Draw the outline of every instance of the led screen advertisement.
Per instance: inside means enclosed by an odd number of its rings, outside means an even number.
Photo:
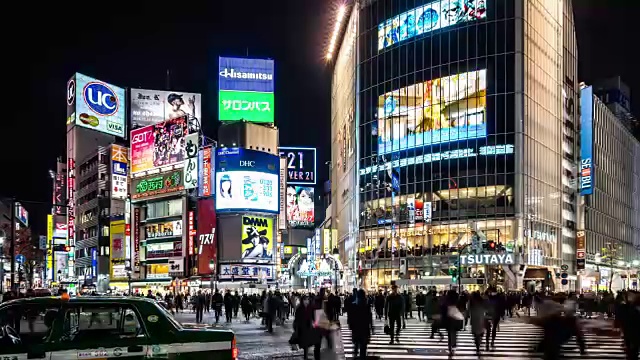
[[[279,210],[279,157],[268,153],[246,149],[232,148],[223,148],[218,150],[216,158],[215,184],[216,190],[216,211],[252,211],[278,214]]]
[[[188,121],[190,132],[194,132],[199,128],[199,124],[201,117],[201,94],[197,93],[179,92],[154,90],[140,89],[131,89],[130,94],[131,125],[133,129],[150,125],[154,125],[170,119],[181,117],[185,117]]]
[[[594,181],[595,179],[593,172],[593,88],[589,86],[581,89],[580,100],[581,109],[580,120],[581,124],[580,135],[581,139],[580,158],[580,194],[583,196],[593,194]]]
[[[74,77],[67,84],[67,123],[99,131],[104,133],[121,137],[125,137],[125,133],[126,102],[124,89],[76,72]]]
[[[186,118],[182,117],[173,119],[160,123],[137,129],[131,131],[131,172],[132,174],[156,168],[175,164],[184,160],[185,137],[188,131]]]
[[[216,264],[217,258],[216,227],[217,229],[215,205],[213,197],[212,198],[199,199],[197,203],[197,236],[198,262],[198,273],[202,275],[206,274],[210,274],[215,271],[215,265],[213,269],[210,268],[210,263]]]
[[[316,179],[317,153],[316,148],[300,147],[279,147],[281,157],[286,157],[287,169],[286,167],[287,179],[287,184],[308,185],[316,185]]]
[[[242,216],[242,228],[241,233],[242,253],[241,258],[244,260],[250,259],[263,260],[270,260],[273,252],[273,218],[249,215]]]
[[[182,236],[183,227],[182,224],[182,220],[178,220],[172,221],[145,225],[145,239],[149,239],[171,237],[175,237]]]
[[[243,120],[260,123],[273,123],[274,119],[274,61],[266,59],[255,59],[219,57],[219,121],[234,121]]]
[[[183,173],[181,169],[162,174],[153,175],[141,178],[137,178],[132,181],[131,192],[131,199],[136,200],[146,198],[151,196],[162,195],[184,190],[183,179]]]
[[[413,9],[387,20],[378,25],[378,51],[416,36],[429,33],[433,31],[462,23],[486,18],[486,0],[439,0]]]
[[[287,219],[291,228],[314,228],[314,187],[292,186],[287,186],[286,193],[286,197]]]
[[[487,70],[483,69],[444,77],[419,83],[380,95],[378,101],[378,154],[383,154],[435,144],[485,137],[487,136],[486,111]]]

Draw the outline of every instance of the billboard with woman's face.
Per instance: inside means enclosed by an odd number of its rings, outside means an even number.
[[[315,219],[314,216],[314,187],[294,186],[287,186],[286,196],[287,206],[287,219],[291,228],[313,228]]]

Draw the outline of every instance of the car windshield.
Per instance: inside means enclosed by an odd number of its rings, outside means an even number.
[[[175,319],[174,315],[169,312],[168,310],[158,303],[156,302],[155,304],[157,308],[159,308],[162,313],[166,315],[167,319],[178,329],[182,329],[183,328],[181,324]]]

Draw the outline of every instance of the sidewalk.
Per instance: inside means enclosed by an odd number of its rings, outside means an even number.
[[[237,345],[239,350],[239,359],[255,360],[278,359],[301,359],[303,354],[302,350],[293,351],[288,342],[293,331],[292,329],[293,317],[291,317],[285,322],[284,326],[274,326],[273,333],[266,332],[266,328],[261,325],[261,319],[255,318],[251,318],[248,323],[239,317],[233,319],[232,324],[226,324],[222,315],[218,327],[233,330],[236,336]],[[191,312],[176,314],[175,317],[180,323],[195,323],[195,313]],[[213,312],[209,313],[204,312],[204,323],[211,324],[215,324],[215,317]],[[341,342],[337,344],[337,349],[343,349]],[[340,339],[340,335],[335,338]]]

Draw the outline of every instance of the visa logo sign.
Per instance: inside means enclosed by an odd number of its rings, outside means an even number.
[[[112,169],[113,174],[121,175],[126,176],[127,174],[127,164],[121,162],[113,161],[112,163],[113,167],[113,171]]]
[[[91,81],[86,84],[83,89],[83,98],[87,106],[95,113],[102,116],[109,116],[115,114],[118,110],[120,105],[120,101],[115,92],[106,83],[99,81]]]
[[[123,125],[119,123],[115,122],[108,121],[107,124],[107,129],[113,132],[119,133],[123,133],[124,132]]]

